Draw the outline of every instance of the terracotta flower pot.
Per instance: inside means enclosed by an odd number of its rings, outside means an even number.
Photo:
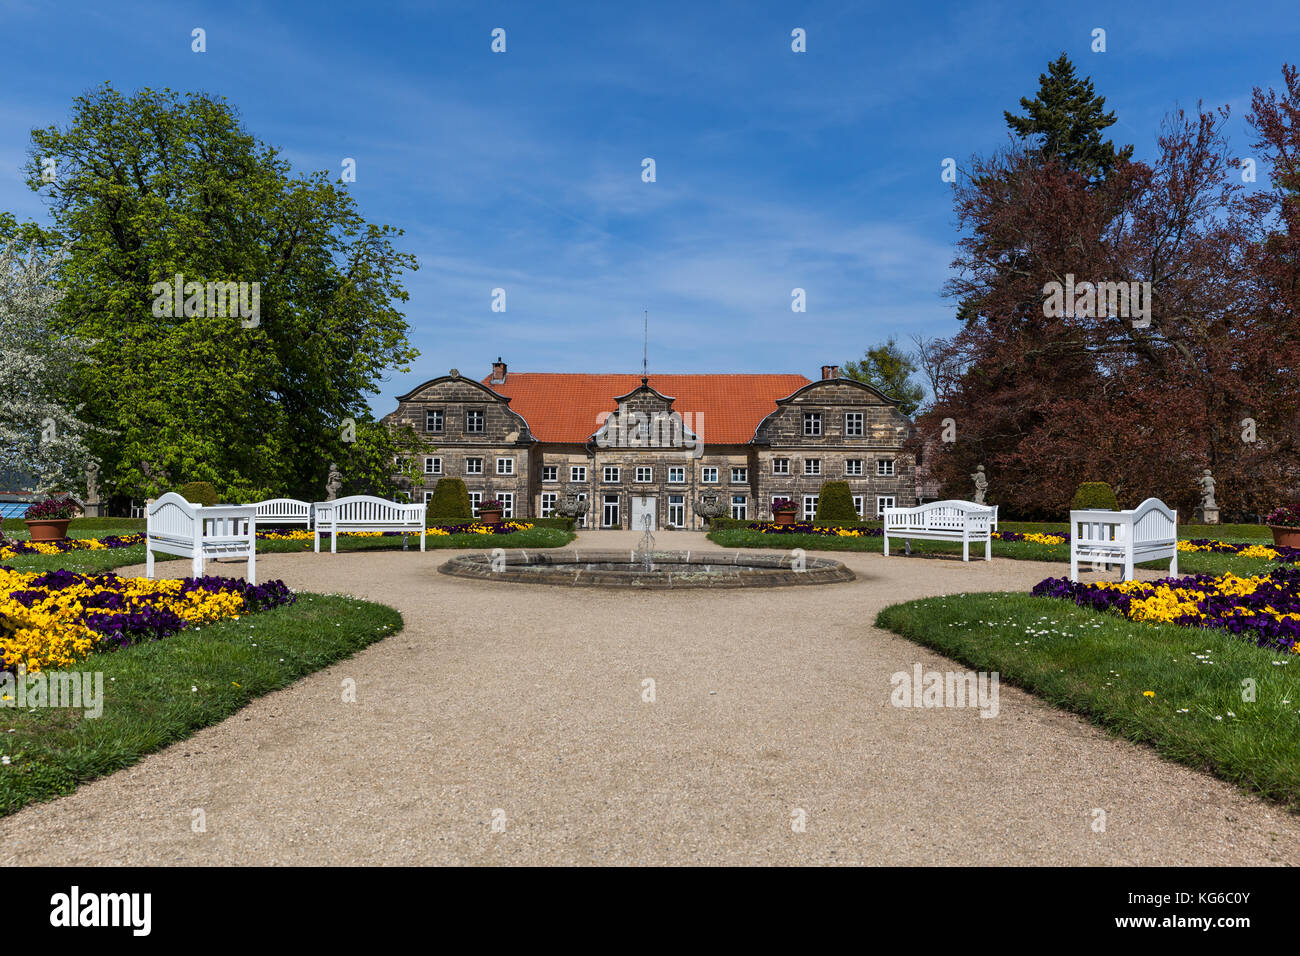
[[[1269,528],[1273,535],[1274,543],[1276,546],[1300,548],[1300,527],[1288,527],[1269,525]]]
[[[487,525],[495,525],[500,523],[502,518],[502,510],[481,509],[479,515],[480,522]]]
[[[778,511],[773,514],[775,525],[792,525],[796,523],[796,512],[792,510],[787,511]]]
[[[25,521],[29,534],[30,542],[50,542],[62,540],[67,537],[67,531],[71,519],[50,519],[48,520],[29,520]]]

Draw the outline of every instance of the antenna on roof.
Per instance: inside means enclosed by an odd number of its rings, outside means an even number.
[[[643,310],[643,374],[642,381],[643,385],[648,384],[648,310]]]

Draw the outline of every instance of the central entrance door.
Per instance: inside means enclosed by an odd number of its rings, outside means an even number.
[[[634,496],[630,498],[631,516],[631,530],[642,532],[645,528],[645,517],[649,515],[651,531],[657,530],[657,497]]]

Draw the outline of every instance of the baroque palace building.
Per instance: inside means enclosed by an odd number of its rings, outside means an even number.
[[[424,483],[411,494],[427,501],[441,476],[463,478],[474,504],[494,497],[505,502],[505,517],[549,516],[571,494],[583,504],[582,527],[642,529],[647,513],[654,528],[701,528],[698,502],[738,519],[770,519],[773,499],[790,497],[801,505],[801,518],[812,519],[822,483],[833,479],[848,482],[860,515],[875,519],[884,507],[916,505],[916,464],[901,448],[913,425],[890,398],[869,385],[839,376],[839,366],[823,366],[819,381],[796,374],[684,374],[643,376],[626,374],[511,373],[500,358],[481,382],[461,376],[455,369],[402,395],[385,423],[411,426],[429,445],[420,462]]]

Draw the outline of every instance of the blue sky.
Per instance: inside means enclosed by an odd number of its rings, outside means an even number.
[[[1249,155],[1245,115],[1253,85],[1277,85],[1282,62],[1300,59],[1300,15],[1294,3],[721,3],[307,3],[176,3],[1,2],[0,207],[22,218],[44,219],[43,205],[21,181],[31,126],[66,122],[71,98],[107,80],[124,91],[149,86],[222,94],[238,107],[250,132],[280,149],[296,168],[341,171],[344,157],[357,159],[355,191],[363,216],[406,229],[402,248],[417,255],[422,269],[407,276],[412,341],[422,353],[407,375],[393,369],[374,405],[383,414],[394,396],[452,367],[480,377],[499,353],[515,370],[625,372],[640,369],[642,309],[650,310],[650,372],[799,372],[816,377],[820,364],[842,362],[885,338],[954,333],[953,304],[942,296],[956,239],[950,187],[940,180],[941,161],[990,151],[1007,140],[1002,112],[1034,92],[1047,62],[1064,50],[1119,115],[1111,136],[1149,158],[1160,118],[1175,106],[1230,105],[1232,139]],[[791,312],[791,289],[806,289],[807,313]],[[506,30],[506,53],[491,53],[491,30]],[[191,52],[193,28],[206,30],[207,53]],[[807,53],[791,51],[791,30],[806,30]],[[507,312],[491,312],[491,292],[505,288]],[[655,158],[657,182],[641,182],[644,157]],[[1090,51],[1096,27],[1106,29],[1106,53]]]

